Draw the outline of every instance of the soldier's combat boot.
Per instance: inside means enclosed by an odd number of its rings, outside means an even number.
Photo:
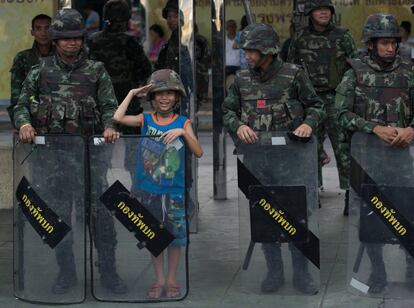
[[[265,278],[262,282],[261,287],[261,291],[264,293],[275,292],[284,285],[284,280],[283,261],[282,263],[280,244],[276,243],[266,243],[261,245],[262,247],[266,261],[267,269],[267,273]]]
[[[368,285],[370,286],[369,291],[370,293],[375,294],[382,293],[385,289],[387,285],[387,278],[384,261],[383,262],[382,248],[381,244],[367,244],[366,246],[368,255],[371,262],[371,273],[368,280]]]
[[[414,260],[412,256],[407,253],[406,256],[406,283],[408,288],[412,291],[414,290]]]
[[[127,287],[122,279],[118,274],[116,270],[115,263],[115,246],[103,253],[98,251],[99,265],[100,278],[102,286],[116,294],[125,294],[127,291]]]
[[[315,284],[308,270],[308,262],[301,252],[296,248],[291,246],[290,248],[291,252],[292,259],[293,275],[293,287],[302,293],[312,295],[317,293],[318,289]]]
[[[344,216],[348,216],[349,214],[349,190],[346,190],[345,195],[345,204],[344,208],[343,213]]]
[[[59,266],[59,272],[57,277],[55,283],[52,288],[52,292],[55,294],[63,294],[69,292],[77,283],[77,278],[75,265],[73,251],[70,242],[66,242],[60,247],[56,247],[56,254],[57,262]]]

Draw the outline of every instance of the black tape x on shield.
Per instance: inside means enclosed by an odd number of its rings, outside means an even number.
[[[320,266],[319,243],[318,237],[309,230],[306,225],[298,221],[296,217],[292,214],[290,209],[285,207],[283,204],[276,203],[274,198],[267,189],[256,189],[259,187],[267,188],[260,183],[260,182],[238,158],[237,162],[238,174],[238,182],[239,188],[245,195],[249,199],[254,202],[265,211],[267,211],[265,207],[269,204],[269,209],[271,208],[280,214],[282,212],[283,219],[289,222],[289,227],[283,224],[284,228],[278,221],[274,220],[272,222],[281,232],[289,242],[292,242],[295,247],[302,252],[305,257],[311,261],[319,270]],[[250,196],[249,192],[253,191],[258,194]],[[296,232],[291,232],[293,227]]]

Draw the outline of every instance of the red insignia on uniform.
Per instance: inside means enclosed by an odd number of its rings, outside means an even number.
[[[257,108],[258,108],[262,109],[266,107],[266,100],[257,100]]]

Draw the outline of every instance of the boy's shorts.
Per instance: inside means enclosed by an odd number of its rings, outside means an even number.
[[[159,194],[140,191],[138,194],[139,199],[144,207],[168,230],[172,233],[175,238],[170,245],[179,247],[187,245],[187,226],[186,211],[184,201],[184,194]]]

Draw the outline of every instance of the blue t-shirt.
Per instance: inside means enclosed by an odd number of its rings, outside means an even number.
[[[176,114],[169,123],[163,124],[159,124],[154,114],[143,114],[144,120],[142,128],[142,135],[149,136],[158,136],[156,137],[146,137],[140,138],[138,146],[136,174],[135,177],[135,185],[136,189],[159,194],[183,194],[185,185],[184,162],[185,144],[181,138],[176,139],[172,144],[164,144],[160,136],[165,132],[177,128],[185,128],[191,121],[187,118]]]

